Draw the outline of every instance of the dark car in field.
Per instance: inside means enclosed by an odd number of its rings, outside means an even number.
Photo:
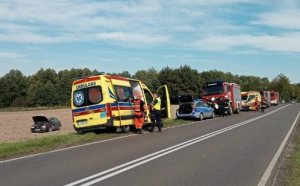
[[[35,116],[32,118],[34,122],[34,123],[31,128],[31,131],[32,133],[37,132],[51,132],[56,130],[60,130],[61,124],[61,123],[57,118],[53,117],[49,119],[47,117],[43,116]]]

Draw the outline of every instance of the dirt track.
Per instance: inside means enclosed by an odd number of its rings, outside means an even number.
[[[0,142],[10,142],[21,141],[25,140],[44,136],[53,135],[63,134],[75,132],[72,125],[71,109],[58,109],[56,110],[48,110],[34,111],[12,112],[0,112]],[[39,115],[43,115],[47,117],[56,117],[60,120],[62,124],[62,128],[60,131],[56,131],[49,133],[31,133],[30,128],[33,123],[32,116],[36,116]],[[172,105],[171,111],[174,118],[175,112],[178,106]]]

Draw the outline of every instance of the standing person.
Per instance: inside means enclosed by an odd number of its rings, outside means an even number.
[[[138,134],[143,134],[142,130],[144,121],[145,114],[146,110],[145,107],[146,107],[145,103],[142,99],[142,93],[138,91],[136,92],[135,92],[133,101],[134,109],[134,117],[135,127],[137,131]]]
[[[262,99],[261,109],[261,112],[265,113],[264,112],[267,106],[267,103],[265,99]]]
[[[256,111],[259,111],[259,104],[258,97],[256,95],[255,102],[255,107]]]
[[[159,126],[158,127],[159,132],[163,131],[162,130],[161,115],[160,117],[161,111],[161,100],[159,96],[158,97],[157,92],[153,92],[154,101],[151,103],[152,109],[152,114],[151,112],[152,118],[151,128],[150,132],[153,132],[154,130],[155,125]]]

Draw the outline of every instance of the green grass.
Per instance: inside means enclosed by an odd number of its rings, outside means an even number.
[[[287,164],[288,174],[286,180],[286,185],[289,186],[300,186],[300,134],[299,132],[296,138],[296,142],[295,140],[296,145],[294,150],[290,155],[287,160]]]
[[[52,136],[47,136],[33,139],[25,141],[8,143],[0,143],[0,160],[3,160],[16,157],[38,153],[45,152],[57,149],[73,146],[87,143],[115,137],[119,137],[127,134],[106,133],[102,133],[98,134],[91,132],[90,133],[80,134],[74,133]],[[168,127],[172,126],[179,125],[190,122],[185,120],[167,119],[169,120],[164,120],[164,127]]]
[[[70,133],[72,134],[66,134],[54,136],[50,136],[38,138],[20,142],[6,143],[0,143],[0,159],[3,159],[2,160],[14,157],[20,157],[18,156],[33,154],[57,149],[76,145],[82,144],[99,140],[110,138],[117,136],[121,136],[120,135],[109,133],[98,134],[92,133],[80,134],[74,133]]]
[[[191,122],[194,122],[190,120],[176,119],[168,119],[163,121],[164,127],[168,127],[173,126],[180,125]]]

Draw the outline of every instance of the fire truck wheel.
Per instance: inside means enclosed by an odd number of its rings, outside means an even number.
[[[239,114],[240,112],[240,108],[238,104],[238,107],[236,111],[236,114]]]
[[[233,110],[231,106],[229,106],[228,111],[228,115],[232,115],[233,114]]]
[[[202,121],[204,118],[203,113],[200,113],[199,120],[200,121]]]

